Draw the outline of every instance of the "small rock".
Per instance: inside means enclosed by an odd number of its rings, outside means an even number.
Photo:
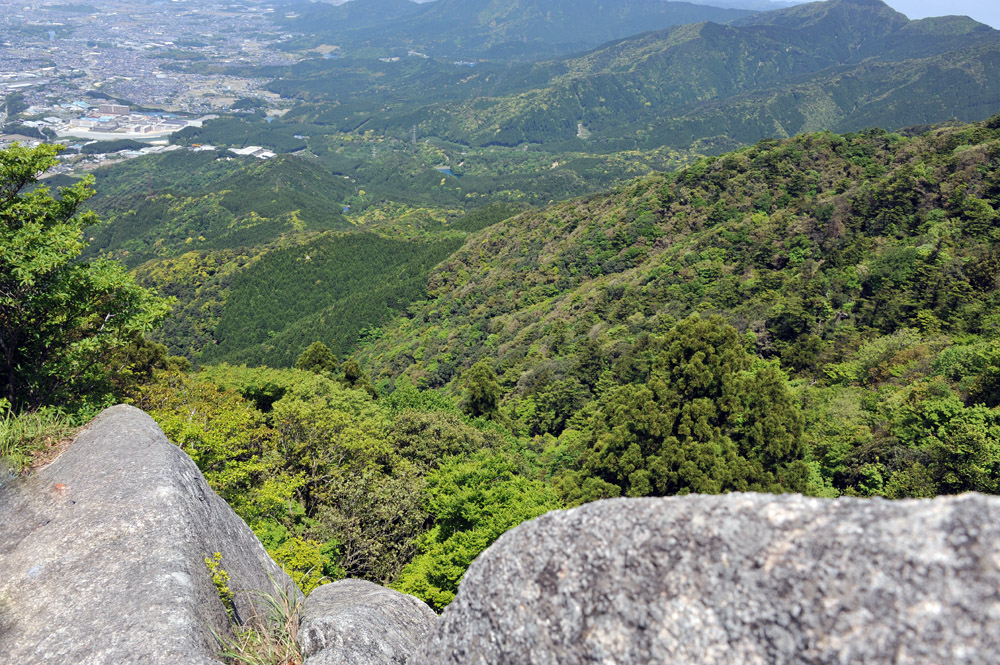
[[[403,665],[429,633],[437,621],[437,616],[431,608],[417,598],[366,581],[349,579],[318,587],[306,598],[299,630],[299,641],[305,661],[304,665]]]

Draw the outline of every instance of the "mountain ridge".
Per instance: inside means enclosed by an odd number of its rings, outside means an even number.
[[[784,121],[779,136],[817,129],[848,130],[865,123],[898,127],[950,119],[981,120],[1000,106],[1000,84],[987,73],[1000,52],[1000,31],[963,19],[909,21],[877,0],[858,4],[850,0],[832,0],[763,14],[768,23],[759,25],[752,16],[746,25],[692,24],[646,33],[610,42],[585,54],[534,66],[549,82],[496,96],[423,107],[424,126],[429,133],[475,144],[516,145],[520,143],[573,140],[580,122],[599,140],[620,141],[629,134],[642,145],[690,145],[695,139],[676,124],[690,125],[702,104],[727,104],[742,95],[777,95],[797,84],[839,99],[831,109],[830,123],[820,126]],[[914,76],[962,82],[962,95],[922,99],[912,114],[905,104],[918,94],[908,87]],[[874,120],[869,113],[858,119],[849,98],[871,93],[887,99],[895,107]],[[765,128],[741,132],[724,130],[701,132],[701,137],[727,135],[743,144],[773,135]],[[859,37],[843,40],[831,23],[852,30],[864,26]],[[853,68],[851,86],[840,90],[844,67]],[[996,105],[986,113],[967,111],[985,105]],[[786,104],[778,113],[794,112],[794,104]],[[670,140],[672,132],[686,136],[683,140]],[[734,108],[720,114],[732,120]],[[754,112],[768,112],[760,104]]]
[[[285,24],[304,32],[308,43],[332,42],[351,48],[372,48],[399,55],[413,49],[438,56],[472,59],[536,60],[587,49],[614,38],[621,37],[654,27],[665,27],[702,20],[730,20],[751,14],[748,10],[726,8],[669,0],[627,0],[624,4],[614,5],[595,0],[438,0],[402,10],[403,0],[353,0],[347,4],[329,8],[304,8],[301,15]],[[392,1],[388,22],[374,20],[378,14],[373,3]],[[357,4],[353,12],[345,8]]]

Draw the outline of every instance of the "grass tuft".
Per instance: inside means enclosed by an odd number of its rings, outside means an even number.
[[[253,594],[262,602],[251,604],[254,614],[242,624],[233,624],[234,639],[225,638],[212,631],[220,646],[220,656],[230,664],[261,665],[301,665],[303,659],[298,645],[297,636],[302,599],[294,585],[282,585],[269,575],[273,588],[273,593],[257,591]],[[260,613],[261,608],[264,612],[264,617]]]
[[[21,473],[34,466],[39,466],[50,458],[54,447],[69,438],[77,431],[70,417],[60,410],[51,408],[17,414],[10,410],[4,400],[0,400],[0,459],[16,473]]]

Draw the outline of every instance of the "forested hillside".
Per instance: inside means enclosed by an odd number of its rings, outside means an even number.
[[[476,235],[430,276],[431,298],[364,351],[378,384],[388,386],[400,374],[425,387],[453,385],[482,361],[497,375],[497,405],[523,433],[559,437],[541,445],[560,467],[575,455],[587,457],[614,402],[644,384],[656,394],[657,365],[673,346],[663,340],[713,321],[710,330],[733,325],[733,337],[717,343],[758,358],[744,367],[772,368],[803,410],[813,476],[828,488],[883,492],[890,477],[905,486],[901,494],[946,490],[925,477],[934,440],[951,447],[974,430],[984,453],[997,444],[993,379],[997,293],[995,237],[1000,195],[1000,119],[981,124],[949,128],[910,138],[875,130],[844,136],[822,133],[763,143],[668,174],[643,179],[610,195],[588,197],[519,216]],[[633,402],[631,431],[645,411]]]
[[[104,220],[87,231],[92,239],[84,255],[112,257],[133,268],[143,283],[177,298],[176,314],[150,337],[196,362],[231,361],[290,366],[312,341],[321,340],[339,353],[348,353],[364,330],[382,325],[425,293],[427,272],[460,244],[465,235],[535,204],[566,198],[691,161],[691,155],[668,150],[618,153],[597,157],[568,153],[556,156],[535,151],[471,151],[438,142],[422,142],[415,146],[374,136],[318,136],[307,137],[308,150],[266,161],[236,157],[219,149],[175,150],[166,154],[127,161],[95,171],[98,191],[90,205]],[[241,144],[245,131],[227,132],[235,125],[221,124],[212,142]],[[234,124],[252,127],[268,125],[262,118],[246,118]],[[292,138],[287,125],[274,136]],[[184,141],[207,140],[195,134]]]
[[[1000,116],[985,123],[938,128],[912,137],[875,130],[841,136],[825,132],[766,142],[668,174],[645,177],[608,194],[594,195],[502,220],[504,212],[467,219],[465,245],[429,274],[429,298],[381,329],[369,329],[354,360],[315,343],[296,360],[296,370],[207,367],[196,373],[160,372],[132,394],[198,462],[207,476],[305,586],[346,574],[393,583],[443,608],[472,558],[505,529],[549,509],[599,498],[740,490],[902,498],[968,491],[1000,492],[1000,347],[995,322],[1000,270],[995,248],[1000,194]],[[287,261],[305,263],[304,247],[278,251],[247,303],[288,272]],[[345,236],[359,258],[382,241],[375,237]]]
[[[97,157],[133,143],[92,143],[61,163],[52,146],[0,150],[0,338],[6,378],[0,402],[0,457],[21,472],[58,451],[56,442],[110,403],[126,400],[150,412],[305,590],[345,575],[387,583],[444,608],[470,562],[505,530],[547,511],[605,497],[746,491],[899,498],[1000,489],[1000,32],[962,17],[910,21],[878,0],[831,0],[760,14],[659,1],[441,0],[423,6],[401,0],[356,0],[341,6],[293,1],[243,18],[287,27],[228,60],[184,59],[164,71],[246,86],[220,116],[182,129],[156,155]],[[263,161],[228,150],[261,145],[279,154]],[[22,109],[28,90],[6,97],[7,109]],[[39,174],[53,168],[77,174],[39,182]],[[607,41],[606,31],[656,29]],[[700,22],[662,29],[655,21],[695,20]]]
[[[1000,264],[996,248],[1000,200],[1000,115],[984,123],[938,127],[912,136],[872,130],[842,136],[826,132],[768,141],[670,173],[647,176],[608,192],[532,210],[502,203],[441,221],[431,213],[370,206],[362,232],[306,230],[281,236],[263,250],[170,248],[135,271],[141,280],[181,296],[174,319],[159,333],[175,341],[201,334],[202,364],[219,359],[295,364],[296,370],[205,365],[195,372],[131,330],[90,372],[94,392],[79,397],[89,408],[123,396],[151,412],[305,589],[345,574],[391,583],[443,608],[471,560],[506,529],[548,510],[599,498],[740,490],[902,498],[968,491],[1000,492],[1000,343],[995,330]],[[168,303],[150,299],[158,318]],[[230,168],[214,157],[206,168]],[[68,191],[83,198],[86,182]]]
[[[348,182],[300,158],[285,156],[272,160],[227,157],[214,150],[201,153],[175,152],[117,166],[113,171],[97,171],[97,186],[102,193],[91,206],[102,215],[103,223],[89,231],[93,237],[87,255],[105,253],[133,267],[153,258],[173,258],[192,250],[222,250],[266,245],[292,232],[351,229],[351,224],[340,214],[345,201],[353,192]]]
[[[201,359],[204,363],[222,359],[254,365],[291,366],[302,351],[316,340],[324,341],[338,356],[352,351],[362,329],[382,325],[411,302],[423,296],[428,271],[458,248],[461,239],[422,242],[397,240],[366,233],[321,236],[302,245],[272,251],[235,279],[219,320],[213,329],[214,344],[204,349]]]

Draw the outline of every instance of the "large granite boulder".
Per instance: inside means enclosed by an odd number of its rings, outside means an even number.
[[[684,665],[887,664],[968,665],[1000,662],[1000,499],[975,495],[903,502],[733,494],[652,499],[613,499],[548,514],[508,532],[473,563],[431,637],[411,664],[659,664]]]
[[[270,558],[247,525],[209,487],[191,459],[168,440],[151,418],[133,407],[117,406],[102,412],[59,458],[28,480],[0,488],[0,653],[5,663],[95,665],[103,664],[184,665],[218,664],[218,648],[211,631],[229,635],[228,619],[203,559],[219,552],[236,596],[234,609],[244,619],[252,613],[253,590],[271,591],[270,575],[283,584],[292,584]]]
[[[437,616],[433,610],[417,598],[362,580],[349,579],[318,587],[306,599],[302,614],[298,637],[306,665],[403,665],[428,635],[437,621]]]

